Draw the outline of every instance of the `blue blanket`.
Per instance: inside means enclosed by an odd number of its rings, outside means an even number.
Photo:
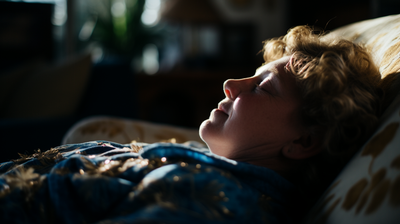
[[[126,145],[103,141],[94,141],[85,143],[60,146],[44,152],[38,152],[30,156],[24,156],[20,159],[0,164],[0,223],[182,223],[290,223],[295,221],[294,211],[298,210],[300,198],[294,186],[270,169],[234,161],[183,144],[161,143],[138,146]]]

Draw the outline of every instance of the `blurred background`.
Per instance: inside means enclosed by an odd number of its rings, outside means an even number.
[[[341,26],[362,20],[400,13],[400,1],[396,0],[234,0],[70,0],[6,1],[2,0],[0,7],[0,162],[18,157],[17,152],[30,153],[38,149],[46,150],[59,145],[66,131],[76,122],[86,117],[97,115],[106,115],[128,118],[192,128],[198,128],[202,121],[208,117],[210,112],[224,96],[222,90],[223,81],[229,78],[239,78],[253,75],[255,70],[262,62],[262,41],[285,34],[290,27],[307,24],[321,30],[329,31]]]

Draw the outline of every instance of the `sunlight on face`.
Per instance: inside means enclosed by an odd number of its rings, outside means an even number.
[[[285,57],[267,64],[259,68],[254,76],[242,79],[234,80],[227,80],[224,84],[224,90],[226,97],[218,104],[218,108],[212,111],[209,118],[202,123],[200,127],[200,135],[207,144],[213,153],[233,159],[237,159],[243,156],[256,156],[265,158],[278,155],[281,148],[292,141],[299,136],[302,130],[299,117],[301,101],[299,91],[294,77],[284,69],[289,60],[289,57]]]

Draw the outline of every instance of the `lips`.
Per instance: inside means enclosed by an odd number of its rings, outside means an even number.
[[[218,105],[218,109],[216,110],[220,111],[229,116],[229,111],[227,110],[228,106],[224,103],[220,102]]]

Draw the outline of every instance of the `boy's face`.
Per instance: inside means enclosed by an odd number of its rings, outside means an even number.
[[[256,72],[254,76],[242,79],[234,80],[227,80],[224,84],[224,90],[226,98],[219,103],[217,109],[212,110],[210,117],[201,124],[200,129],[200,136],[207,144],[213,153],[233,159],[240,159],[244,157],[249,157],[246,159],[263,159],[276,156],[279,156],[281,148],[290,143],[300,136],[303,130],[300,120],[300,112],[301,100],[300,93],[293,75],[285,70],[285,66],[291,57],[284,57],[280,59],[262,66]]]

